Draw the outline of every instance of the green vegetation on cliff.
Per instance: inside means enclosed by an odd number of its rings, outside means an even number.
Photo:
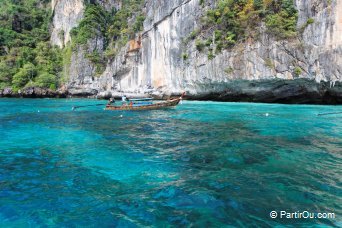
[[[196,42],[196,46],[197,50],[202,51],[207,45],[208,49],[208,57],[213,58],[214,53],[219,53],[222,49],[226,49],[234,46],[237,42],[245,40],[249,38],[256,39],[260,32],[260,26],[265,25],[266,27],[266,31],[277,39],[286,39],[296,36],[297,11],[292,0],[219,0],[215,8],[208,10],[202,21],[202,26],[199,31],[196,29],[198,35],[193,37],[193,39],[197,37]],[[205,1],[202,1],[201,5],[203,5]],[[202,37],[206,37],[205,41]]]
[[[50,0],[0,0],[0,89],[7,87],[11,87],[16,90],[26,87],[33,86],[45,88],[55,89],[66,81],[72,53],[80,46],[86,45],[88,41],[94,38],[100,38],[104,40],[103,53],[96,50],[85,55],[96,67],[96,71],[99,75],[103,70],[108,58],[114,56],[118,49],[125,45],[129,39],[134,37],[135,33],[142,30],[142,25],[145,18],[141,11],[144,0],[123,0],[122,9],[107,11],[95,1],[85,0],[86,6],[84,14],[84,18],[80,21],[79,26],[75,28],[71,31],[72,43],[68,45],[62,51],[60,48],[51,46],[49,30],[52,14],[50,10]]]
[[[110,22],[110,14],[104,10],[101,6],[93,4],[87,4],[85,10],[83,19],[81,20],[77,28],[72,29],[71,33],[73,42],[74,45],[85,44],[86,44],[88,40],[97,36],[106,36],[106,30],[107,26]]]
[[[133,38],[136,33],[142,30],[143,22],[145,18],[141,10],[144,0],[124,0],[121,10],[112,9],[111,11],[107,11],[101,6],[97,4],[93,3],[87,3],[86,6],[83,19],[79,23],[78,27],[72,29],[71,34],[73,38],[73,44],[76,45],[82,44],[86,44],[88,40],[97,36],[102,36],[105,40],[105,46],[107,46],[112,42],[119,41],[117,40],[124,39],[126,44],[129,38]],[[127,22],[132,19],[131,23]]]
[[[49,24],[51,13],[48,9],[50,9],[47,5],[49,0],[0,0],[0,89],[6,87],[12,87],[16,90],[26,86],[35,86],[51,88],[55,88],[58,86],[59,74],[62,68],[62,63],[61,50],[49,44]]]
[[[103,71],[108,58],[112,58],[120,48],[127,44],[128,40],[135,38],[136,33],[142,30],[143,22],[145,17],[141,11],[144,0],[125,0],[120,10],[111,9],[111,11],[107,11],[99,5],[92,3],[87,3],[85,10],[84,17],[81,21],[78,27],[74,28],[71,32],[73,44],[72,45],[74,48],[80,45],[85,45],[90,40],[100,36],[104,41],[103,51],[105,50],[104,55],[96,51],[92,53],[88,53],[86,57],[96,66],[97,73],[99,74]]]

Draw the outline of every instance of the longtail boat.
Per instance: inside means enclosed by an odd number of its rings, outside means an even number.
[[[182,99],[185,94],[184,92],[180,97],[154,103],[152,101],[150,102],[146,102],[140,103],[136,101],[141,101],[152,100],[151,98],[139,99],[133,99],[129,100],[128,104],[124,104],[120,106],[110,105],[112,104],[107,104],[105,110],[113,110],[111,111],[120,110],[129,110],[127,111],[134,110],[151,110],[164,108],[169,107],[177,106]]]

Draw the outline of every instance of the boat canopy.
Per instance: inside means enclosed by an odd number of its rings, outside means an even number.
[[[139,98],[135,99],[129,99],[129,101],[142,101],[153,100],[153,98]]]

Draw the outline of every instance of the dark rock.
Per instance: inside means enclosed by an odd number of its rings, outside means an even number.
[[[56,91],[56,97],[61,98],[66,98],[68,96],[68,92],[66,88],[64,87],[60,88]]]
[[[235,102],[239,101],[252,102],[278,103],[301,104],[342,104],[342,83],[337,82],[334,87],[330,87],[329,83],[325,82],[318,83],[312,80],[306,79],[297,79],[295,80],[270,80],[248,81],[235,81],[221,85],[221,92],[196,94],[187,94],[186,98],[188,99],[226,101],[231,101]]]
[[[50,89],[35,87],[26,87],[28,88],[21,89],[19,92],[19,96],[26,98],[34,98],[57,97],[58,93],[57,92]]]
[[[17,97],[18,95],[18,94],[14,92],[11,88],[5,88],[2,90],[0,90],[0,97]]]
[[[34,88],[32,87],[27,87],[29,88],[25,88],[21,90],[18,91],[20,92],[18,92],[20,96],[27,97],[34,97]]]

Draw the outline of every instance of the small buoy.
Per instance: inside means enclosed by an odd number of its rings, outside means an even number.
[[[266,117],[269,116],[269,113],[266,113],[265,115]]]
[[[40,111],[41,110],[38,110],[38,114]]]
[[[120,115],[121,119],[123,116],[124,115]]]

